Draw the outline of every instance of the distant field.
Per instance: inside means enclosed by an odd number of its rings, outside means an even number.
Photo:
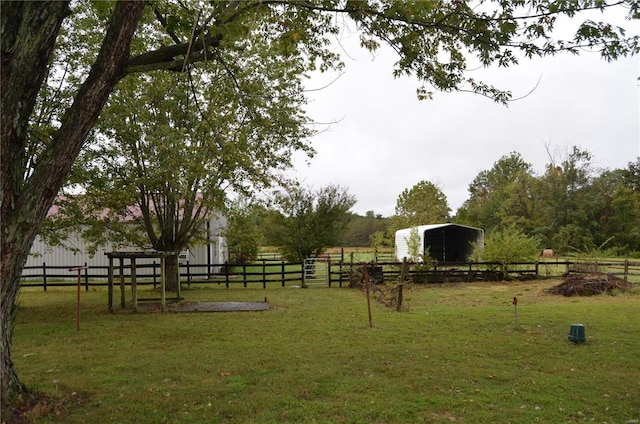
[[[557,282],[446,284],[414,287],[405,293],[406,310],[399,312],[372,303],[373,328],[369,328],[365,295],[355,289],[321,288],[239,288],[202,287],[183,291],[187,301],[269,301],[270,310],[259,312],[175,313],[107,313],[106,291],[97,289],[82,293],[81,331],[75,328],[75,293],[72,289],[22,290],[15,331],[13,357],[22,380],[33,388],[57,397],[52,409],[61,415],[42,416],[44,408],[32,412],[33,422],[93,423],[98,422],[242,423],[319,422],[325,423],[494,422],[499,423],[562,422],[635,423],[640,419],[640,288],[613,296],[568,298],[547,294],[544,290]],[[585,324],[587,343],[577,345],[566,340],[572,322]],[[515,324],[514,297],[518,298],[518,328]]]

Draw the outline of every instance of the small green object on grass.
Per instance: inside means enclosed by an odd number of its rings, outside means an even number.
[[[568,335],[568,340],[573,342],[576,343],[582,343],[586,342],[585,332],[583,324],[572,324],[570,330],[569,337]]]

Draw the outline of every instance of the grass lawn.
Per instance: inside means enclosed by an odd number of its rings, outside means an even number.
[[[559,282],[549,280],[524,283],[489,283],[416,286],[405,293],[406,309],[400,313],[372,302],[373,327],[369,329],[365,294],[349,288],[240,288],[199,287],[182,292],[188,301],[263,301],[266,297],[272,309],[260,312],[173,313],[108,313],[106,290],[82,292],[81,330],[75,331],[75,291],[68,289],[42,291],[31,289],[22,290],[14,334],[13,359],[24,383],[57,399],[53,415],[32,410],[33,422],[97,423],[286,423],[410,423],[421,422],[512,423],[590,421],[601,423],[639,423],[640,410],[640,288],[610,296],[568,298],[545,294],[544,289]],[[567,340],[571,323],[584,323],[587,343],[575,345]],[[519,328],[515,328],[513,297],[518,296]]]

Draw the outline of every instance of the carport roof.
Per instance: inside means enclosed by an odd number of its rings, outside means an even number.
[[[452,223],[443,223],[441,224],[434,224],[420,225],[415,227],[411,227],[398,230],[397,232],[410,232],[412,228],[417,228],[419,232],[424,232],[430,230],[452,226],[482,231],[482,229],[474,227],[463,225]]]

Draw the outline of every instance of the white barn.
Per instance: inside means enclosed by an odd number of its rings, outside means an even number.
[[[43,266],[43,262],[47,266],[56,266],[73,267],[86,265],[90,267],[109,266],[109,261],[105,253],[115,251],[140,251],[139,247],[121,247],[115,248],[110,246],[98,248],[94,255],[89,254],[89,244],[78,235],[73,235],[64,241],[65,246],[49,246],[38,236],[33,243],[26,267]],[[227,243],[223,233],[227,225],[227,219],[222,216],[214,216],[202,230],[205,234],[204,238],[208,242],[194,246],[189,251],[181,252],[181,262],[188,261],[192,264],[207,265],[212,272],[218,272],[220,267],[213,266],[223,264],[229,259]],[[140,259],[137,263],[142,264],[151,263],[153,259]],[[144,269],[139,272],[145,274]]]
[[[484,247],[484,230],[477,228],[452,223],[438,224],[424,225],[398,230],[395,234],[395,253],[396,259],[400,261],[404,258],[410,259],[411,255],[409,251],[408,241],[410,240],[412,230],[417,229],[420,246],[419,255],[424,254],[428,249],[430,257],[440,262],[469,262],[475,246]]]

